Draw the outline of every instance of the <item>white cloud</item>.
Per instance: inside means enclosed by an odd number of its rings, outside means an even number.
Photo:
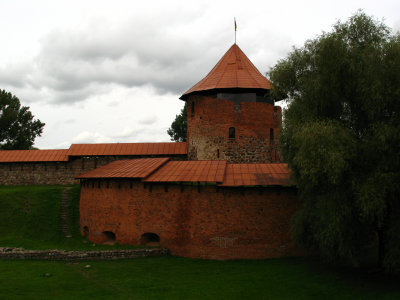
[[[71,145],[71,143],[65,141],[60,143],[56,145],[55,145],[54,149],[69,149]]]
[[[157,116],[153,115],[152,116],[148,116],[140,120],[139,121],[140,124],[147,125],[151,125],[157,122],[158,119]]]
[[[184,102],[178,99],[178,95],[157,95],[152,87],[140,88],[128,88],[116,85],[110,85],[108,91],[103,91],[99,94],[90,96],[86,101],[66,106],[57,106],[46,103],[31,103],[31,110],[41,121],[46,123],[42,137],[37,138],[35,145],[40,148],[51,148],[64,142],[75,143],[95,141],[110,142],[138,142],[149,141],[149,137],[154,141],[170,141],[165,128],[169,127],[175,116],[183,106]],[[66,120],[73,120],[73,122],[66,122]],[[87,131],[86,135],[81,133]],[[65,146],[56,146],[62,148]]]
[[[135,129],[137,130],[127,127],[126,127],[120,132],[115,134],[115,135],[112,137],[117,139],[119,138],[121,139],[132,138],[136,136],[137,136],[140,131],[140,129]]]
[[[81,132],[71,140],[74,143],[106,143],[111,142],[111,139],[97,132],[92,132],[84,131],[82,132]]]

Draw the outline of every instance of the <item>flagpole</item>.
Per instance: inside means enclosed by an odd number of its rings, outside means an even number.
[[[237,29],[236,20],[234,17],[234,24],[235,38],[235,45],[236,43],[236,33]]]

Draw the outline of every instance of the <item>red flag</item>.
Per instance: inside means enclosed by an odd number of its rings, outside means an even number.
[[[237,27],[236,20],[234,17],[234,23],[235,31],[237,31]]]

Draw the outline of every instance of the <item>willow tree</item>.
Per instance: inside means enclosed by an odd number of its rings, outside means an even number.
[[[269,74],[276,94],[286,95],[289,105],[285,113],[281,139],[282,154],[292,170],[303,205],[294,218],[293,231],[296,240],[306,247],[333,259],[346,259],[357,265],[368,249],[376,245],[380,265],[389,271],[399,272],[400,268],[400,35],[392,33],[386,25],[358,11],[346,23],[338,22],[331,31],[306,42],[303,47],[294,49],[285,59],[279,61]]]

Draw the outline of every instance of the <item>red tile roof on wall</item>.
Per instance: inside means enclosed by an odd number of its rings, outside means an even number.
[[[68,156],[91,156],[114,155],[187,155],[187,147],[185,142],[166,142],[164,143],[118,143],[96,144],[72,144],[69,150]]]
[[[69,156],[102,156],[113,155],[128,156],[151,155],[187,155],[187,146],[185,142],[166,142],[164,143],[118,143],[96,144],[72,144],[69,149],[51,150],[8,150],[0,151],[0,162],[37,162],[68,161]]]
[[[0,162],[59,162],[68,161],[68,149],[62,149],[60,150],[6,150],[0,151]]]
[[[214,182],[222,182],[224,178],[225,169],[226,165],[226,161],[170,161],[154,173],[147,178],[142,181],[147,182]]]
[[[282,163],[272,163],[270,164],[228,164],[227,167],[224,180],[220,186],[261,186],[278,185],[289,186],[294,185],[290,178],[290,170],[286,164]]]
[[[81,175],[77,177],[78,179],[99,178],[142,178],[142,182],[205,182],[216,183],[220,186],[277,186],[293,186],[294,184],[290,178],[290,171],[287,165],[282,163],[260,164],[227,164],[226,161],[169,161],[169,158],[145,158],[143,159],[137,159],[116,161],[104,166]]]
[[[143,159],[119,160],[80,175],[76,178],[80,179],[95,178],[144,178],[148,176],[169,160],[169,158],[147,158]]]
[[[271,90],[271,84],[258,70],[248,58],[236,44],[233,44],[230,48],[205,78],[204,78],[183,94],[180,99],[185,100],[190,93],[216,89],[239,88],[260,89]]]

